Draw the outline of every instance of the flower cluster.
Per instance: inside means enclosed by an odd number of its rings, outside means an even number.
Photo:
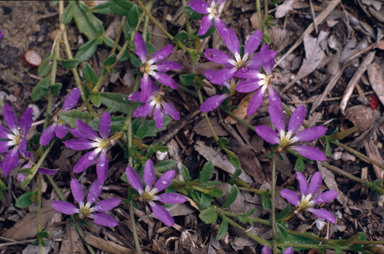
[[[70,215],[75,214],[79,214],[80,219],[87,217],[92,218],[96,224],[108,227],[114,227],[118,225],[116,219],[109,215],[101,212],[105,212],[111,210],[116,207],[120,204],[120,198],[115,198],[103,200],[98,202],[93,206],[92,205],[96,202],[100,195],[103,187],[103,183],[96,179],[91,186],[89,190],[86,203],[84,203],[84,193],[83,189],[81,185],[77,179],[72,179],[70,184],[72,192],[73,197],[78,204],[79,208],[71,203],[62,201],[52,201],[52,207],[56,210],[64,214]]]
[[[156,194],[166,189],[171,183],[175,176],[175,170],[170,170],[166,172],[157,180],[156,184],[152,187],[156,179],[154,166],[152,160],[147,160],[145,164],[144,171],[144,177],[145,189],[143,189],[143,184],[141,179],[137,172],[133,168],[129,166],[126,169],[126,175],[129,182],[134,189],[139,192],[140,198],[141,200],[149,203],[155,216],[166,225],[170,227],[174,224],[174,219],[165,208],[154,202],[156,201],[167,204],[171,204],[184,203],[186,200],[184,196],[179,194],[173,193],[164,193],[156,196]]]

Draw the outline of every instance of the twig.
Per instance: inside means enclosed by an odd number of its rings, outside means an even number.
[[[317,24],[316,20],[316,16],[313,8],[312,0],[308,0],[309,2],[311,15],[313,20],[313,24],[315,29],[316,35],[318,32]]]

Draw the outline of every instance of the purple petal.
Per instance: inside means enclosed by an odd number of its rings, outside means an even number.
[[[292,247],[293,246],[289,247],[288,248],[284,250],[283,254],[294,254],[294,251]]]
[[[98,157],[96,166],[97,176],[100,182],[105,182],[107,178],[107,174],[108,170],[109,162],[106,151],[104,149],[100,154],[99,159]]]
[[[255,129],[256,133],[266,141],[269,143],[273,144],[277,144],[280,141],[276,132],[271,128],[267,126],[255,126]]]
[[[218,108],[221,104],[228,96],[227,94],[222,94],[224,95],[215,95],[209,98],[200,106],[200,110],[203,112],[209,112],[213,110]]]
[[[261,73],[257,70],[248,68],[247,71],[243,71],[243,69],[237,70],[234,75],[236,77],[238,77],[246,79],[259,80],[258,75]]]
[[[96,202],[100,195],[103,187],[103,183],[97,179],[95,179],[90,188],[87,196],[87,203],[92,204]]]
[[[155,107],[153,115],[156,123],[156,126],[160,131],[163,127],[164,117],[164,113],[161,108],[162,107]]]
[[[144,74],[143,78],[141,79],[141,83],[140,87],[142,92],[141,91],[142,101],[140,102],[146,102],[150,94],[151,85],[152,81],[147,74]]]
[[[324,203],[329,202],[337,198],[338,196],[338,195],[337,191],[333,190],[329,190],[331,191],[327,191],[320,194],[313,199],[314,203],[316,204],[320,203]]]
[[[304,146],[294,146],[290,147],[291,149],[296,151],[306,158],[313,160],[319,161],[323,161],[326,160],[326,156],[325,153],[314,147],[310,146],[306,146],[302,145]]]
[[[53,123],[52,125],[47,127],[43,132],[40,137],[40,144],[44,146],[49,144],[50,141],[54,138],[55,134],[55,130],[57,126],[57,123]]]
[[[18,149],[21,155],[22,154],[26,154],[27,152],[26,150],[27,146],[26,141],[26,137],[22,138],[19,144]]]
[[[166,46],[159,50],[152,56],[151,60],[155,63],[159,62],[165,59],[172,53],[174,48],[173,45],[170,44]]]
[[[82,140],[87,139],[83,136],[82,132],[81,132],[76,128],[74,129],[70,127],[68,127],[69,132],[76,137],[80,139],[84,139]]]
[[[238,38],[234,30],[232,29],[228,29],[227,34],[227,36],[225,40],[224,38],[224,42],[229,50],[230,50],[235,57],[237,55],[240,56],[240,43]]]
[[[71,139],[73,140],[64,141],[62,142],[66,145],[65,146],[71,149],[78,150],[78,151],[83,150],[85,150],[93,148],[94,146],[93,144],[96,142],[84,139]]]
[[[120,198],[113,198],[109,199],[103,200],[97,203],[93,208],[95,212],[103,212],[111,210],[116,207],[120,204]]]
[[[174,193],[165,193],[158,195],[156,200],[166,204],[171,204],[184,203],[186,200],[186,198],[182,195]]]
[[[8,176],[9,172],[18,165],[17,160],[18,162],[18,148],[16,145],[14,148],[7,153],[3,162],[3,172],[5,176]]]
[[[269,103],[272,104],[273,104],[279,108],[283,108],[282,107],[281,99],[277,92],[273,89],[272,85],[270,85],[268,86],[269,98]]]
[[[212,23],[213,19],[209,16],[211,15],[208,15],[204,16],[201,20],[200,27],[197,35],[199,36],[204,35],[208,32],[207,31],[211,28],[213,21]]]
[[[0,40],[3,36],[3,31],[0,31]]]
[[[247,41],[245,45],[244,51],[244,55],[248,55],[249,56],[254,52],[256,51],[259,46],[261,41],[263,37],[263,34],[261,30],[256,30]]]
[[[12,107],[7,104],[6,103],[3,107],[3,112],[4,120],[6,124],[9,128],[14,134],[18,133],[18,121],[15,113],[13,112]]]
[[[326,135],[325,134],[327,130],[328,129],[323,126],[313,126],[315,127],[311,127],[302,131],[295,136],[298,142],[299,141],[311,141],[315,140],[320,137],[324,135]]]
[[[330,212],[324,209],[309,209],[307,210],[313,213],[313,214],[319,218],[323,219],[335,224],[336,222],[336,217]]]
[[[207,9],[211,7],[210,6],[207,2],[200,0],[192,0],[192,1],[188,3],[191,8],[192,9],[199,13],[203,14],[207,14],[209,13]]]
[[[132,167],[128,166],[127,165],[126,172],[126,176],[129,182],[132,187],[133,188],[141,194],[143,191],[142,184],[143,186],[142,181],[139,175],[138,174]]]
[[[284,120],[283,113],[282,109],[278,108],[276,105],[272,104],[271,103],[269,107],[270,117],[274,127],[279,131],[277,132],[284,132],[285,130],[285,125]]]
[[[322,181],[322,176],[320,172],[316,172],[312,177],[309,185],[308,194],[314,196],[319,189],[321,185]]]
[[[76,173],[80,173],[84,171],[86,169],[93,164],[98,154],[96,151],[90,151],[81,157],[80,159],[73,168],[73,172]]]
[[[153,72],[155,73],[152,75],[158,82],[170,87],[173,89],[177,89],[177,83],[168,75],[164,73],[157,72]]]
[[[224,64],[227,63],[232,64],[233,58],[233,57],[219,50],[215,49],[207,49],[206,51],[205,49],[204,56],[210,61],[215,62],[220,64]]]
[[[57,173],[59,169],[53,169],[41,168],[42,167],[38,168],[38,172],[43,174],[46,175],[53,175]]]
[[[274,57],[276,56],[276,52],[272,50],[269,50],[268,46],[263,46],[260,51],[261,52],[256,53],[248,62],[247,66],[252,69],[259,70],[262,65],[264,69],[268,74],[270,74],[271,71],[273,67],[274,61]],[[268,63],[268,64],[265,63],[269,62]]]
[[[64,138],[67,132],[67,128],[66,126],[62,124],[58,124],[55,129],[55,133],[57,137],[62,138],[60,139]]]
[[[111,128],[111,119],[110,112],[109,114],[106,110],[102,115],[100,119],[99,126],[99,131],[100,135],[104,140],[108,140],[110,134]]]
[[[300,191],[302,196],[306,196],[308,192],[308,186],[305,176],[300,172],[296,172],[296,178],[299,182],[300,186]]]
[[[53,201],[51,204],[53,209],[57,210],[59,212],[64,214],[71,215],[79,212],[79,208],[72,204],[68,202],[60,201]]]
[[[142,63],[145,63],[146,61],[147,51],[146,47],[145,42],[141,34],[137,33],[136,34],[134,38],[134,42],[136,50],[136,54],[140,59]]]
[[[77,203],[79,204],[84,202],[84,193],[83,189],[81,185],[77,179],[72,179],[70,183],[70,184],[72,195]]]
[[[272,252],[270,248],[266,245],[262,248],[262,254],[272,254]]]
[[[176,109],[173,104],[164,102],[163,101],[161,105],[162,105],[164,112],[165,110],[165,114],[170,116],[175,120],[180,120],[180,115],[178,111]]]
[[[164,61],[159,63],[158,63],[154,66],[156,66],[156,70],[160,72],[164,72],[172,70],[179,70],[181,68],[181,64],[176,62],[170,61]]]
[[[149,159],[145,162],[144,171],[144,181],[146,188],[148,187],[152,188],[153,185],[156,179],[155,173],[155,169],[154,166],[153,161]]]
[[[233,76],[236,71],[236,68],[232,68],[234,69],[223,69],[219,71],[214,75],[210,81],[211,83],[216,84],[222,84],[225,82],[230,80]]]
[[[110,227],[115,227],[118,225],[118,221],[116,219],[109,215],[102,213],[96,213],[94,214],[93,214],[89,217],[93,218],[95,223],[103,226]]]
[[[9,130],[3,126],[1,124],[0,127],[0,138],[7,139],[8,139],[8,134],[10,134]]]
[[[151,103],[147,103],[143,105],[138,107],[134,112],[133,116],[136,117],[143,117],[149,115],[151,113],[154,106]]]
[[[79,88],[74,88],[76,89],[72,89],[70,93],[68,95],[63,104],[63,112],[70,110],[76,105],[80,97],[80,92]]]
[[[217,72],[216,70],[208,69],[204,72],[204,75],[208,80],[212,80],[211,79]]]
[[[252,79],[248,80],[240,81],[236,87],[237,92],[246,93],[252,92],[256,90],[260,87],[260,84],[257,82],[260,80],[256,79]]]
[[[167,226],[169,227],[173,226],[174,222],[174,220],[173,218],[165,208],[152,202],[151,205],[152,210],[155,216]]]
[[[299,195],[295,192],[288,189],[284,189],[280,191],[280,193],[281,197],[285,199],[292,204],[296,206],[298,206],[300,204],[300,200]]]
[[[174,178],[175,176],[175,171],[173,170],[169,170],[165,172],[156,183],[154,187],[156,190],[157,188],[157,192],[160,192],[168,187]]]
[[[256,92],[252,98],[248,106],[247,113],[247,115],[251,115],[257,111],[260,107],[264,99],[265,95],[265,89],[266,88],[262,87],[260,89],[256,91]]]
[[[8,150],[11,145],[10,144],[9,145],[10,141],[0,141],[0,153],[4,153],[4,152],[8,151]]]
[[[26,136],[33,122],[33,110],[32,108],[28,108],[22,115],[20,119],[20,131],[23,136]]]
[[[85,138],[96,141],[100,138],[99,137],[94,129],[90,126],[85,123],[80,119],[79,118],[76,122],[77,129],[82,133]]]
[[[217,31],[224,41],[225,41],[228,35],[228,29],[223,21],[219,18],[215,18],[214,21],[215,26]]]
[[[268,75],[272,73],[271,72],[274,66],[275,60],[273,59],[269,60],[271,61],[267,61],[262,64],[263,68]]]
[[[141,102],[143,101],[142,96],[142,92],[133,92],[135,93],[131,93],[128,97],[129,100],[132,101],[136,101]]]
[[[290,119],[288,126],[288,131],[291,131],[291,133],[295,133],[299,128],[302,124],[305,118],[307,110],[306,109],[304,105],[301,105],[294,111]]]

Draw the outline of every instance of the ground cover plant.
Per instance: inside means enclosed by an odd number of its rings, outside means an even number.
[[[358,151],[361,147],[348,140],[354,135],[381,131],[383,121],[380,114],[371,122],[359,119],[356,115],[370,116],[360,111],[345,114],[352,124],[314,120],[315,106],[308,112],[308,105],[291,95],[290,101],[285,93],[314,71],[321,77],[320,62],[324,57],[321,38],[334,24],[323,20],[339,4],[340,0],[331,1],[314,21],[318,38],[310,37],[311,30],[303,35],[306,56],[298,73],[286,81],[284,88],[274,83],[276,76],[283,77],[281,63],[294,49],[283,56],[275,44],[273,16],[268,15],[269,5],[276,7],[276,16],[286,15],[293,8],[292,1],[264,1],[263,11],[259,0],[252,3],[258,28],[241,36],[230,22],[223,21],[221,14],[229,0],[207,0],[177,1],[184,24],[176,31],[165,29],[151,10],[158,7],[155,0],[142,1],[112,0],[92,5],[82,1],[52,1],[49,5],[58,11],[54,18],[58,26],[48,54],[44,56],[36,71],[39,80],[31,89],[30,100],[44,108],[44,112],[33,106],[22,109],[8,96],[0,97],[3,119],[0,131],[1,172],[0,177],[0,199],[18,209],[35,209],[32,228],[34,249],[29,251],[61,253],[78,248],[80,252],[96,253],[99,249],[108,253],[182,253],[218,252],[269,253],[380,253],[383,239],[370,233],[365,219],[353,221],[358,226],[344,234],[335,233],[345,222],[341,211],[353,216],[346,195],[335,180],[336,174],[343,183],[359,184],[353,188],[363,187],[378,207],[382,207],[382,171],[384,167],[379,150],[366,150],[367,156]],[[376,44],[344,55],[340,52],[347,64],[334,73],[330,82],[350,66],[356,68],[351,81],[359,79],[368,67],[368,82],[381,82],[378,67],[372,64],[375,48],[383,48],[379,38]],[[376,175],[361,177],[334,162],[340,149],[360,160],[367,170],[372,168]],[[9,229],[1,231],[2,240],[19,239],[21,225],[27,223],[22,219]],[[357,87],[365,108],[375,110],[379,104],[377,96],[365,101],[362,87]],[[106,85],[114,77],[126,86],[129,94],[114,91]],[[86,39],[78,48],[67,38],[73,28]],[[353,89],[356,82],[348,84],[340,105],[340,111],[344,112]],[[113,16],[116,21],[112,38],[101,20]],[[202,119],[193,130],[202,137],[196,138],[187,127],[198,114]],[[367,53],[361,72],[351,61],[356,57]],[[156,47],[150,40],[155,34],[164,40],[163,47]],[[305,233],[310,227],[300,228],[301,220],[315,224],[317,229]],[[0,244],[5,253],[12,253],[15,242]],[[63,220],[67,220],[65,237],[56,235]],[[182,151],[191,155],[183,161],[175,148],[181,145]],[[236,237],[249,242],[236,250]],[[11,40],[11,35],[0,30],[0,40]],[[124,64],[128,79],[121,79],[119,69]],[[57,237],[63,237],[63,244],[50,245]],[[12,189],[16,185],[24,192],[16,196]],[[193,113],[189,106],[193,100],[199,103]],[[213,43],[202,45],[210,39],[220,42],[221,48]],[[33,67],[35,62],[24,55],[25,61]],[[102,50],[107,53],[101,62],[98,53]],[[65,163],[52,163],[63,155]],[[59,77],[62,70],[66,72],[66,81]],[[312,1],[308,1],[308,8],[313,11]],[[334,37],[329,44],[333,46],[337,44]],[[316,100],[322,101],[321,94],[316,94]],[[97,235],[102,230],[105,240]],[[15,200],[7,199],[12,192]],[[327,234],[321,232],[326,224]],[[337,55],[330,48],[327,53]],[[197,151],[201,157],[191,156]],[[334,235],[329,237],[330,227]]]

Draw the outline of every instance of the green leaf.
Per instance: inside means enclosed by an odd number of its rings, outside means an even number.
[[[46,76],[49,72],[51,67],[49,63],[50,61],[50,52],[46,57],[41,65],[39,66],[38,71],[38,76],[41,77],[42,77]]]
[[[371,188],[373,191],[377,189],[381,184],[382,180],[380,179],[378,179],[374,181]]]
[[[93,15],[89,8],[82,2],[78,1],[73,1],[74,9],[73,16],[75,20],[77,26],[80,32],[84,34],[88,39],[89,40],[96,38],[98,34],[97,35],[96,27],[101,25],[101,27],[103,23],[97,18]],[[79,57],[74,57],[77,58]]]
[[[47,77],[40,81],[38,83],[32,90],[31,94],[31,98],[33,101],[37,101],[46,96],[47,93],[49,88],[50,80],[50,76]]]
[[[56,83],[52,85],[49,87],[49,90],[54,94],[59,94],[62,87],[62,84],[60,83]]]
[[[92,83],[90,82],[96,83],[98,81],[98,77],[93,69],[89,63],[85,62],[83,65],[82,70],[84,78],[88,83]]]
[[[231,162],[235,168],[240,168],[241,166],[240,162],[237,156],[231,151],[226,151],[228,155]]]
[[[228,230],[228,222],[226,218],[223,218],[222,222],[219,228],[218,233],[216,237],[216,240],[219,240],[223,238],[226,234]]]
[[[238,194],[238,187],[235,185],[233,185],[231,191],[228,195],[226,200],[222,208],[224,208],[228,207],[235,201]]]
[[[214,167],[212,161],[207,161],[209,162],[205,163],[199,175],[198,183],[204,183],[208,181],[213,171]]]
[[[194,73],[190,73],[192,74],[185,74],[180,76],[180,80],[184,85],[189,86],[193,84],[195,77],[196,79],[196,74]]]
[[[202,18],[202,14],[198,13],[192,9],[188,4],[187,6],[185,6],[184,10],[186,14],[190,17],[195,20],[198,20]]]
[[[182,170],[182,174],[185,182],[188,183],[191,179],[189,171],[184,165],[182,165],[181,170]]]
[[[284,240],[286,244],[317,244],[319,243],[315,240],[308,238],[304,236],[300,236],[291,234],[288,234],[285,240]],[[303,232],[303,234],[307,234],[309,236],[316,236],[315,234],[311,233]],[[305,248],[303,248],[295,247],[295,251],[305,250]],[[325,249],[321,246],[323,245],[319,245],[317,246],[320,251]]]
[[[153,53],[157,52],[158,49],[152,44],[148,42],[145,42],[145,43],[147,50],[147,54],[155,54]]]
[[[238,214],[237,216],[240,222],[243,223],[247,223],[248,221],[248,217],[254,213],[255,212],[255,208],[252,208],[252,209],[244,213]]]
[[[212,197],[203,193],[200,193],[201,197],[200,196],[200,201],[199,208],[203,210],[207,208],[211,205],[212,201]]]
[[[8,190],[8,189],[4,182],[0,179],[0,190],[4,190],[2,191]]]
[[[76,124],[77,119],[81,119],[82,120],[86,123],[90,121],[92,118],[92,117],[89,113],[78,111],[80,110],[73,109],[68,111],[63,112],[60,114],[60,118],[67,124],[71,126],[69,127],[75,128],[77,127]]]
[[[37,236],[42,238],[49,239],[49,233],[46,231],[44,230],[42,231],[38,233],[37,232]]]
[[[325,153],[328,158],[330,156],[332,151],[329,140],[329,137],[326,136],[325,138],[326,142],[326,148]]]
[[[329,135],[329,140],[341,140],[358,130],[360,127],[360,125],[357,125],[353,127],[341,132],[339,132],[330,136]]]
[[[69,69],[76,68],[77,66],[80,62],[80,60],[75,58],[75,59],[59,60],[59,61],[63,66],[65,68],[69,70]]]
[[[118,15],[123,16],[128,16],[129,14],[129,12],[134,5],[134,4],[129,1],[125,0],[112,0],[114,1],[109,1],[109,6],[112,12]]]
[[[265,210],[266,208],[266,210],[271,208],[271,201],[266,195],[262,195],[262,205]]]
[[[220,197],[224,195],[224,193],[221,189],[215,188],[211,190],[210,190],[206,193],[204,193],[211,196],[212,197],[216,197],[214,198]]]
[[[128,114],[130,106],[130,104],[126,95],[124,95],[117,93],[100,93],[101,97],[101,103],[107,107],[108,107],[108,112],[113,113],[118,112],[126,114]]]
[[[105,60],[103,64],[105,65],[103,66],[107,66],[115,64],[117,60],[116,54],[113,54],[111,55]]]
[[[288,233],[285,227],[279,223],[276,223],[276,228],[277,232],[280,237],[279,240],[281,239],[282,242],[284,242],[286,238],[287,239],[288,237]]]
[[[65,10],[62,15],[62,23],[65,24],[69,24],[71,21],[73,17],[74,11],[74,7],[75,7],[73,3],[75,2],[69,2],[69,4]]]
[[[360,232],[347,239],[342,241],[342,242],[337,245],[339,246],[345,246],[352,245],[354,241],[355,241],[359,238],[361,233]]]
[[[108,2],[104,2],[106,3],[99,4],[91,9],[91,10],[93,13],[104,14],[108,14],[112,13],[112,12],[109,6],[111,4]]]
[[[304,171],[305,167],[304,161],[303,160],[303,156],[300,155],[299,158],[298,156],[295,164],[295,171],[302,172]]]
[[[146,152],[145,156],[148,160],[155,152],[155,147],[153,145],[149,145],[151,146],[147,149],[147,154]]]
[[[173,168],[177,163],[177,161],[175,160],[165,160],[167,161],[162,161],[157,163],[155,166],[155,170],[157,170],[159,172],[165,172]]]
[[[147,121],[144,122],[140,125],[135,133],[135,137],[136,136],[140,138],[143,138],[146,134],[148,132],[149,128],[147,125]]]
[[[137,67],[141,66],[142,62],[141,61],[136,55],[129,52],[128,52],[129,54],[129,58],[131,62],[134,66],[134,67],[139,68]]]
[[[125,126],[124,121],[125,123],[125,117],[122,116],[114,117],[112,115],[111,120],[111,133],[117,132],[123,130],[121,129]],[[93,120],[88,122],[87,124],[92,127],[95,131],[99,131],[98,127],[99,125],[100,120],[99,118],[97,119],[93,119]]]
[[[97,91],[93,91],[95,92],[91,94],[91,100],[93,104],[97,107],[100,107],[101,103],[101,96],[99,92]]]
[[[75,58],[79,59],[81,61],[79,62],[84,62],[90,59],[95,52],[96,52],[98,44],[97,39],[98,38],[95,38],[89,41],[85,44],[80,47],[75,56]]]
[[[236,170],[232,176],[228,183],[231,184],[233,184],[235,180],[236,179],[241,175],[242,171],[241,169],[236,169]]]
[[[200,219],[207,224],[211,224],[216,222],[218,217],[217,213],[218,209],[216,206],[211,206],[201,212],[199,216]]]
[[[17,199],[16,203],[16,207],[21,208],[26,208],[30,206],[33,203],[31,197],[37,195],[37,191],[36,190],[34,191],[27,192],[23,194]]]
[[[288,202],[285,208],[276,216],[275,220],[278,221],[282,220],[283,218],[291,212],[291,204]]]
[[[144,136],[143,138],[148,137],[152,137],[156,136],[158,132],[166,130],[168,125],[172,120],[173,119],[169,116],[167,114],[164,118],[163,127],[161,130],[158,129],[155,124],[155,120],[153,119],[147,121],[148,131]]]
[[[179,32],[173,39],[174,42],[183,41],[187,39],[188,39],[189,36],[187,32],[183,30]]]
[[[130,10],[127,19],[128,19],[128,23],[130,27],[135,28],[138,26],[139,20],[139,13],[138,8],[135,4]]]

